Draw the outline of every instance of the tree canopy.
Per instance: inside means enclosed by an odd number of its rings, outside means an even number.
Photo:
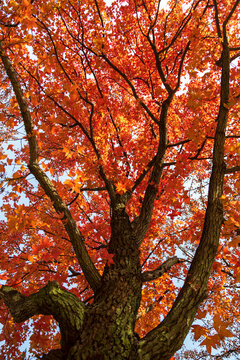
[[[240,272],[240,196],[240,130],[239,121],[240,77],[239,0],[168,0],[116,0],[110,3],[103,0],[3,0],[0,6],[0,99],[0,138],[1,207],[0,234],[1,253],[0,260],[0,321],[2,325],[0,359],[88,359],[168,359],[201,358],[197,350],[177,352],[190,332],[206,358],[215,348],[224,357],[240,352],[240,342],[237,333],[240,304],[239,290]],[[27,355],[23,350],[27,342],[29,346]]]

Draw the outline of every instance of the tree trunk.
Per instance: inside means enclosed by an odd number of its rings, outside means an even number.
[[[90,305],[85,315],[82,332],[79,339],[69,352],[68,359],[74,359],[78,360],[82,359],[130,359],[133,349],[137,344],[137,338],[134,329],[136,320],[137,310],[140,304],[141,288],[140,272],[130,268],[128,272],[122,267],[113,265],[112,268],[105,272],[102,286],[95,298],[94,303]],[[125,262],[130,264],[129,257],[126,257]]]
[[[135,237],[132,234],[132,230],[130,222],[124,208],[117,207],[112,216],[112,231],[110,252],[114,253],[114,263],[110,267],[106,266],[102,279],[101,286],[95,295],[93,304],[90,305],[85,314],[82,332],[79,339],[69,352],[68,359],[130,359],[133,350],[137,344],[137,338],[134,331],[137,313],[140,304],[142,283],[141,278],[141,270],[139,258],[139,251],[136,245]]]

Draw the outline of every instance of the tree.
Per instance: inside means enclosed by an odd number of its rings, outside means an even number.
[[[213,347],[220,346],[224,338],[234,336],[229,329],[239,318],[238,282],[240,273],[239,254],[239,172],[240,168],[239,97],[239,42],[237,38],[239,10],[239,0],[218,0],[169,1],[162,8],[161,1],[140,0],[115,1],[110,5],[101,0],[45,0],[11,0],[2,2],[0,10],[1,41],[0,45],[2,90],[1,120],[3,137],[1,152],[2,194],[4,216],[1,222],[1,297],[2,301],[1,316],[4,331],[1,340],[6,340],[1,355],[3,359],[24,357],[19,348],[27,338],[30,343],[30,353],[43,359],[170,359],[181,346],[195,319],[206,319],[207,325],[196,322],[192,328],[196,341],[201,338],[209,353]]]

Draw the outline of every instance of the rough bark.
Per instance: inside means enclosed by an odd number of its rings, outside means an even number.
[[[110,267],[106,267],[102,279],[101,287],[95,294],[94,303],[90,305],[86,314],[84,324],[84,329],[79,340],[71,350],[68,359],[129,359],[133,348],[137,346],[137,338],[134,330],[136,319],[137,311],[140,304],[141,294],[141,271],[139,259],[139,251],[136,245],[136,240],[132,233],[131,223],[124,209],[119,202],[115,207],[112,218],[112,233],[109,251],[115,254],[114,259],[114,263]]]
[[[2,286],[0,293],[0,297],[2,297],[7,307],[8,307],[15,322],[19,323],[24,321],[35,315],[43,314],[44,315],[52,315],[58,323],[61,331],[61,349],[63,353],[66,353],[71,346],[76,340],[82,328],[85,310],[85,305],[74,295],[65,290],[60,288],[56,282],[53,281],[48,283],[45,287],[41,289],[36,293],[26,297],[13,288],[6,286]]]

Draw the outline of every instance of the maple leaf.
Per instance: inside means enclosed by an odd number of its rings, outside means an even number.
[[[120,182],[119,181],[116,185],[116,190],[121,196],[125,191],[126,193],[127,188],[126,190],[126,185]]]

